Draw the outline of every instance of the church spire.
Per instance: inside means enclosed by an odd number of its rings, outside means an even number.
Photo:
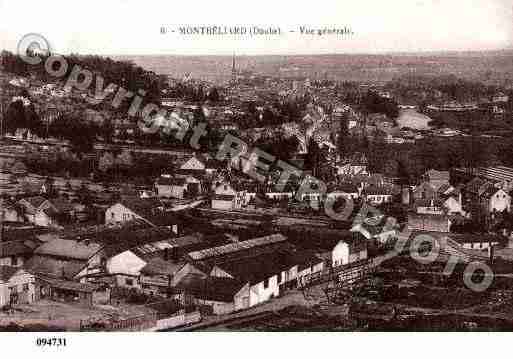
[[[233,53],[232,60],[232,83],[235,83],[237,78],[236,62],[235,59],[235,53]]]

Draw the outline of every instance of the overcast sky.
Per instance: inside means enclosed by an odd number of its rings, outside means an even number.
[[[512,48],[513,18],[513,6],[511,0],[314,0],[307,1],[257,0],[242,1],[214,0],[201,1],[193,0],[180,1],[158,0],[91,0],[80,2],[65,0],[40,1],[0,0],[0,48],[15,51],[18,40],[26,33],[34,32],[44,34],[56,53],[133,54],[172,54],[183,55],[206,54],[292,54],[343,53],[360,53],[455,50],[488,50]],[[164,25],[171,27],[182,24],[191,25],[240,25],[279,26],[286,31],[298,29],[301,24],[317,28],[326,26],[351,27],[355,34],[351,36],[301,36],[295,32],[273,37],[185,37],[174,34],[161,35],[159,29]]]

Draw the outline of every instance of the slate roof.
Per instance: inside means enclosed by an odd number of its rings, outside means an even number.
[[[155,243],[161,241],[167,240],[176,236],[173,232],[166,228],[160,227],[151,227],[153,228],[148,228],[136,230],[121,230],[115,235],[96,239],[95,241],[99,243],[103,246],[103,252],[109,257],[114,256],[125,251],[147,244]]]
[[[80,260],[87,260],[97,253],[102,247],[96,243],[88,243],[58,238],[44,243],[35,250],[35,254],[49,256]]]
[[[253,285],[263,281],[275,275],[279,275],[283,271],[288,270],[298,263],[292,263],[289,253],[275,252],[252,257],[224,263],[218,265],[222,270],[232,275],[234,278],[243,282],[248,282]]]
[[[146,199],[142,199],[137,197],[125,197],[119,202],[124,206],[128,208],[137,214],[144,218],[148,218],[153,216],[157,208],[163,206],[159,200],[151,198]]]
[[[5,282],[9,281],[20,269],[21,268],[11,267],[13,266],[0,265],[0,280],[4,281]]]
[[[62,289],[79,292],[91,293],[101,289],[102,285],[98,284],[88,283],[81,283],[79,282],[60,279],[53,278],[45,276],[39,275],[38,278],[42,281],[47,282],[52,287]]]
[[[0,258],[3,258],[13,256],[27,256],[33,253],[34,249],[33,244],[35,243],[28,240],[26,241],[18,241],[0,242]]]
[[[226,245],[215,247],[209,248],[202,250],[189,253],[189,257],[195,260],[203,260],[211,258],[223,256],[227,254],[243,251],[246,251],[258,247],[266,246],[278,243],[282,243],[286,241],[286,237],[280,234],[275,234],[267,236],[244,241],[232,243]]]
[[[29,203],[33,208],[37,209],[46,201],[48,201],[43,197],[39,196],[35,196],[33,197],[23,198],[23,200]]]
[[[229,303],[233,302],[235,294],[241,290],[245,283],[236,279],[229,278],[211,277],[205,278],[199,275],[189,274],[182,278],[175,288],[179,290],[184,290],[186,293],[194,295],[198,299],[208,300]]]
[[[30,260],[25,263],[25,267],[29,272],[46,275],[53,277],[72,279],[83,269],[87,266],[87,261],[73,260],[62,260],[44,256],[35,255]]]
[[[146,266],[141,269],[141,274],[152,275],[173,275],[185,265],[186,261],[173,261],[171,260],[167,261],[159,257],[150,259]]]
[[[151,198],[145,199],[137,198],[125,198],[120,201],[121,204],[149,222],[153,225],[158,226],[172,225],[177,223],[177,218],[175,214],[171,212],[166,212],[161,210],[162,204],[159,200]]]

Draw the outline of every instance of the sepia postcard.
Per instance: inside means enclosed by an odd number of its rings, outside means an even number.
[[[97,339],[83,332],[97,332],[104,341],[123,333],[112,345],[145,345],[155,338],[169,344],[189,337],[189,349],[203,346],[199,332],[252,332],[240,338],[250,347],[263,339],[254,332],[302,332],[290,343],[283,341],[278,355],[321,332],[334,341],[345,332],[513,332],[513,4],[509,0],[278,1],[115,1],[53,2],[0,0],[0,332],[0,342],[17,350],[12,332],[31,332],[30,347],[36,352],[62,351],[80,341],[83,354]],[[222,352],[239,346],[230,342],[209,342]]]

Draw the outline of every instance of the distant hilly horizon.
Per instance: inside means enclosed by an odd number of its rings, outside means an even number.
[[[235,54],[236,67],[238,71],[249,71],[256,74],[286,78],[331,79],[329,80],[384,83],[405,75],[436,76],[453,75],[468,80],[482,82],[486,84],[513,87],[513,47],[500,50],[473,51],[400,52],[359,54],[252,55]],[[177,78],[181,78],[188,74],[193,78],[209,81],[219,84],[230,81],[233,55],[100,55],[117,60],[132,61],[147,70]]]
[[[451,74],[467,80],[478,81],[492,85],[513,85],[513,49],[488,51],[453,51],[410,53],[372,54],[330,54],[308,55],[235,55],[236,66],[239,71],[250,71],[263,75],[294,78],[329,79],[341,81],[350,81],[383,83],[404,75],[438,76]],[[222,55],[122,55],[111,57],[118,60],[129,60],[148,70],[178,78],[182,78],[185,74],[190,73],[191,77],[219,83],[228,81],[231,76],[232,56]]]

